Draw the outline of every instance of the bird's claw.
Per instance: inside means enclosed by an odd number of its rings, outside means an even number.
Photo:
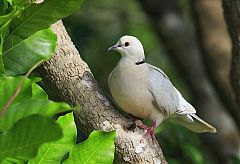
[[[140,129],[147,130],[147,131],[144,136],[140,141],[142,144],[144,137],[146,139],[150,136],[152,140],[153,145],[154,143],[155,138],[154,133],[154,129],[156,125],[156,124],[155,120],[150,127],[147,126],[143,124],[139,124],[137,125]]]

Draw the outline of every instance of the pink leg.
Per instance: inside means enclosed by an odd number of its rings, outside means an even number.
[[[143,124],[137,126],[141,129],[147,130],[146,135],[145,133],[144,138],[147,138],[149,135],[151,137],[153,144],[154,142],[155,137],[154,134],[154,129],[156,126],[156,121],[153,121],[150,127],[147,126]]]

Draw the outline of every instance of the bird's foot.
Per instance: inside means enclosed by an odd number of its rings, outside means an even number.
[[[155,137],[154,134],[154,129],[156,126],[156,121],[153,121],[153,122],[150,127],[147,126],[143,124],[137,125],[140,129],[147,130],[146,134],[144,136],[145,139],[149,137],[150,136],[152,140],[153,144],[154,144]],[[140,142],[143,142],[143,140],[142,138]]]

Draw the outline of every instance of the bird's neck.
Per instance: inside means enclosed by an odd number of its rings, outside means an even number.
[[[145,63],[145,58],[143,57],[136,57],[126,56],[122,56],[119,62],[121,63],[125,63],[130,64],[139,65]]]

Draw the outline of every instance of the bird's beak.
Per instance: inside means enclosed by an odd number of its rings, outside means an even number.
[[[116,49],[120,46],[117,45],[113,45],[115,46],[110,47],[106,50],[111,51],[117,50]]]

